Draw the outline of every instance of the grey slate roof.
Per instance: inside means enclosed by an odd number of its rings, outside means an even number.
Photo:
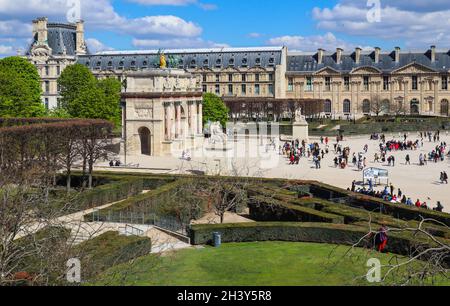
[[[317,59],[317,54],[289,54],[287,60],[287,71],[301,73],[313,73],[325,67],[330,67],[342,73],[348,73],[354,69],[359,67],[368,66],[376,68],[380,70],[384,73],[388,73],[394,70],[414,62],[420,64],[438,72],[448,72],[450,68],[450,52],[436,52],[436,60],[433,64],[431,60],[431,50],[424,53],[412,52],[408,53],[404,52],[400,52],[400,59],[399,63],[395,63],[395,57],[394,53],[381,53],[379,63],[375,64],[375,53],[363,52],[361,55],[360,63],[356,65],[355,58],[355,53],[342,55],[342,63],[338,65],[336,62],[336,54],[324,54],[323,63],[319,65]]]
[[[244,51],[241,49],[234,49],[213,50],[209,51],[203,50],[197,50],[200,52],[193,52],[196,50],[172,50],[164,52],[166,56],[176,56],[181,60],[176,68],[190,69],[199,68],[210,68],[243,67],[264,67],[262,68],[274,67],[281,64],[282,58],[282,48],[270,50],[262,48],[261,50],[254,50]],[[137,69],[156,68],[159,61],[157,51],[148,51],[148,53],[141,51],[134,53],[130,51],[122,52],[101,53],[93,55],[79,56],[78,63],[88,66],[90,69],[109,70],[126,69]]]
[[[76,27],[75,25],[55,23],[50,23],[47,25],[48,31],[48,44],[52,51],[52,55],[62,55],[65,49],[66,54],[72,56],[76,55]],[[29,55],[32,47],[37,40],[36,36],[35,39],[32,43],[27,53]]]

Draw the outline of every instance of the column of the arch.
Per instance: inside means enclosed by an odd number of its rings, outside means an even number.
[[[176,102],[175,105],[175,121],[176,119],[175,126],[175,138],[177,139],[181,137],[181,102]]]
[[[164,117],[165,121],[164,124],[165,134],[164,136],[165,140],[170,140],[170,121],[171,119],[169,113],[170,115],[170,104],[166,102],[165,104],[164,102]]]
[[[169,111],[169,140],[173,140],[175,135],[175,131],[174,118],[175,120],[174,111],[174,106],[173,102],[171,102],[168,109]]]
[[[202,134],[203,132],[203,116],[202,114],[203,110],[203,106],[202,101],[198,101],[198,113],[197,118],[198,116],[197,125],[197,134]]]
[[[192,125],[191,129],[192,133],[192,135],[196,135],[197,133],[198,127],[198,123],[197,106],[197,102],[195,101],[191,101],[191,111]]]
[[[187,126],[188,124],[188,135],[191,136],[193,134],[192,129],[192,101],[188,101],[187,103],[188,107]]]

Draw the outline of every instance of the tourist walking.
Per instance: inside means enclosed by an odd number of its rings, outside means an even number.
[[[410,160],[410,156],[411,155],[407,154],[405,159],[406,161],[405,165],[411,165]]]

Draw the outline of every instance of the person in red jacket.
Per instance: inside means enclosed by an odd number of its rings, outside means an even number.
[[[415,204],[415,205],[417,208],[421,208],[422,205],[419,199],[418,199]]]
[[[387,245],[388,239],[387,231],[388,231],[387,227],[383,225],[379,230],[375,237],[375,242],[378,252],[380,252],[380,253],[384,251]]]

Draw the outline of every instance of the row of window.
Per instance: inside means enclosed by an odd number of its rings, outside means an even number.
[[[248,58],[242,58],[240,66],[243,67],[248,67]],[[193,58],[189,64],[190,68],[197,68],[197,61]],[[271,57],[268,62],[268,66],[275,66],[275,58]],[[218,67],[222,67],[222,59],[216,59],[215,66]],[[259,57],[255,59],[255,65],[260,66],[263,60]],[[228,66],[235,66],[235,59],[231,58],[228,62]],[[122,69],[125,65],[125,63],[123,60],[118,63],[118,69]],[[202,61],[204,67],[209,66],[209,58]],[[142,67],[148,67],[148,60],[144,60],[142,63]],[[131,67],[137,67],[137,63],[134,59],[130,64]],[[102,61],[96,61],[96,67],[102,67]],[[108,61],[107,66],[111,68],[113,67],[113,61]],[[183,67],[183,61],[184,60],[180,59],[178,65]],[[90,66],[91,62],[87,61],[85,66]]]
[[[383,91],[390,91],[390,76],[383,76]],[[363,76],[363,88],[366,92],[370,90],[370,76]],[[418,82],[418,76],[411,76],[411,90],[419,90]],[[448,90],[448,76],[441,76],[441,90]],[[313,91],[313,77],[306,77],[306,91]],[[331,91],[331,85],[332,77],[325,77],[325,91]],[[344,77],[344,90],[349,91],[350,89],[350,77],[346,76],[348,77]],[[294,91],[294,79],[289,77],[288,82],[288,91]],[[402,90],[401,84],[399,89]]]
[[[228,74],[227,79],[228,82],[246,82],[250,80],[250,79],[248,74],[242,74],[240,75],[240,79],[237,78],[238,74]],[[255,82],[259,82],[262,80],[261,75],[257,73],[258,74],[254,74],[254,80]],[[274,78],[273,74],[268,74],[266,80],[273,82]],[[220,82],[221,80],[221,75],[216,73],[215,78],[215,82]],[[203,74],[203,82],[208,82],[208,76],[207,74]]]
[[[246,85],[248,84],[241,84],[240,90],[241,89],[240,95],[246,95],[251,92],[251,89]],[[231,84],[227,85],[227,90],[226,94],[229,95],[233,95],[238,93],[236,92],[235,91],[236,87]],[[261,85],[259,84],[255,84],[253,93],[256,95],[260,95],[261,93]],[[215,91],[214,91],[216,95],[221,95],[221,88],[220,84],[216,84],[215,87]],[[269,83],[268,88],[268,92],[270,95],[274,95],[274,85]],[[203,92],[208,92],[208,87],[207,85],[203,85]]]
[[[365,99],[362,104],[362,112],[365,114],[377,113],[382,114],[386,114],[390,112],[395,111],[391,109],[391,103],[389,99],[384,100],[379,103],[372,104],[370,100]],[[446,98],[440,101],[440,115],[449,115],[449,102]],[[416,99],[410,100],[410,109],[411,113],[419,113],[420,107],[420,102]],[[347,99],[343,101],[343,113],[350,114],[352,105],[350,100]],[[332,113],[332,103],[329,99],[324,102],[324,111],[327,115]],[[398,102],[396,106],[396,111],[399,112],[404,112],[405,110],[403,107],[402,102]],[[428,104],[428,111],[433,111],[433,103],[431,100]]]

